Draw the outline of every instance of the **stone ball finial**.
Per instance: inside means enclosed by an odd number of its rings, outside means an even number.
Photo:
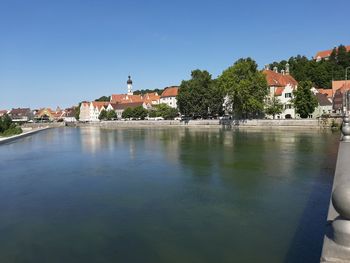
[[[342,127],[341,131],[342,129],[343,139],[341,140],[346,141],[350,141],[350,119],[348,115],[346,115],[345,117],[344,115]]]
[[[336,187],[333,192],[332,197],[332,202],[333,206],[340,216],[345,219],[350,220],[350,183],[346,183],[348,184],[343,184]]]

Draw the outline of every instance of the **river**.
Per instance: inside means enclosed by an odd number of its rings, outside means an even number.
[[[144,128],[107,130],[93,127],[81,128],[59,128],[49,130],[0,146],[0,262],[61,262],[125,262],[166,263],[287,262],[319,262],[338,146],[339,134],[319,131],[257,130],[231,130],[184,128]]]

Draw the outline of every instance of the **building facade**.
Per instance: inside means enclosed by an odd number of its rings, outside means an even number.
[[[178,94],[179,87],[175,86],[171,86],[173,87],[169,87],[165,88],[160,97],[160,104],[166,104],[171,107],[173,108],[177,108],[177,98],[176,98]]]
[[[274,97],[280,101],[283,105],[283,109],[282,113],[275,116],[278,119],[287,119],[296,118],[297,116],[295,112],[295,108],[293,107],[292,100],[294,96],[293,93],[295,89],[297,89],[298,82],[289,74],[289,66],[287,63],[285,71],[284,69],[279,73],[276,66],[272,71],[267,66],[263,72],[266,77],[269,89],[269,94],[267,97],[267,101],[272,100]],[[273,118],[273,116],[267,115],[266,118]]]

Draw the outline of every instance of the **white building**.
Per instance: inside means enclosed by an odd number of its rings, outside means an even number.
[[[165,88],[160,97],[160,104],[166,104],[171,107],[173,108],[177,108],[177,100],[176,98],[178,94],[179,87],[175,86],[171,86],[173,87],[169,87]]]
[[[277,114],[276,117],[278,119],[285,119],[296,118],[295,108],[293,106],[292,102],[293,96],[293,92],[297,87],[298,83],[289,73],[289,64],[286,65],[286,70],[282,70],[280,74],[276,67],[272,70],[266,68],[263,72],[265,75],[268,83],[269,89],[269,94],[267,100],[272,100],[273,96],[280,101],[283,105],[283,110],[281,114]],[[272,118],[272,116],[268,116],[266,117]]]
[[[82,121],[99,121],[99,118],[98,118],[102,110],[106,110],[108,106],[109,103],[107,102],[99,102],[93,101],[95,102],[84,102],[81,104],[80,111],[79,120]]]

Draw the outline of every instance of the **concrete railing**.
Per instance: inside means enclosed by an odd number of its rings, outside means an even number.
[[[350,262],[350,120],[349,116],[345,116],[343,122],[342,131],[342,135],[339,147],[336,167],[333,185],[332,195],[328,214],[326,230],[321,258],[321,262]]]

